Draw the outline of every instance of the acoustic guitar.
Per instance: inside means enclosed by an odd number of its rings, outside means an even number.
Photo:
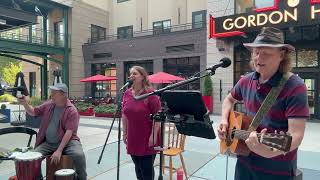
[[[242,155],[246,156],[249,155],[250,151],[245,142],[245,141],[249,136],[251,132],[247,130],[252,120],[252,118],[241,113],[240,112],[232,111],[229,116],[229,127],[227,130],[227,134],[226,139],[220,142],[220,152],[223,154],[230,152],[234,154]],[[260,143],[264,144],[272,148],[285,152],[289,151],[291,146],[292,138],[291,136],[285,133],[281,132],[282,133],[264,133],[266,134],[257,133],[258,138]]]

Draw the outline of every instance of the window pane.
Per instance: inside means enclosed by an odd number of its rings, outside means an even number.
[[[318,26],[314,26],[316,27],[306,27],[302,29],[303,33],[303,39],[306,40],[314,40],[318,38],[319,36]]]
[[[286,41],[293,42],[295,42],[302,39],[302,35],[301,28],[297,27],[290,27],[288,31],[287,29],[285,32]]]
[[[118,27],[117,31],[118,33],[118,39],[126,38],[130,38],[133,37],[133,26],[126,26],[124,27]]]
[[[171,21],[169,20],[167,21],[163,21],[163,25],[164,29],[169,28],[170,28],[171,25]]]
[[[153,24],[153,28],[162,28],[162,22],[156,22]]]
[[[292,62],[292,66],[295,67],[297,67],[297,63],[296,52],[292,52],[288,54],[290,55],[289,56]]]
[[[255,0],[255,7],[258,8],[263,8],[267,7],[274,6],[274,0]]]
[[[298,63],[297,66],[300,67],[313,67],[318,66],[318,50],[314,50],[300,49],[302,50],[298,50],[298,56],[297,54],[298,59]]]
[[[237,14],[242,13],[248,12],[252,11],[253,7],[253,1],[255,0],[236,0],[236,12]]]

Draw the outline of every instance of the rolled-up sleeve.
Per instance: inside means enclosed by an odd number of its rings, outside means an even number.
[[[39,116],[43,115],[47,107],[48,108],[50,106],[50,102],[46,102],[42,104],[42,105],[34,107],[34,114],[35,116]]]

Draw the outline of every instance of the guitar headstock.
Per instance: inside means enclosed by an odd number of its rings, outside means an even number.
[[[266,133],[262,136],[262,134],[260,134],[261,136],[259,136],[260,140],[260,143],[264,144],[268,146],[284,152],[289,152],[290,150],[292,140],[292,136],[291,136],[287,133],[279,132],[281,133]]]

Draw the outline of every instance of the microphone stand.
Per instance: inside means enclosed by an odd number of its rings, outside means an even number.
[[[178,82],[174,84],[170,85],[167,86],[158,90],[156,90],[150,93],[144,94],[140,96],[134,97],[137,100],[141,100],[153,95],[157,95],[161,97],[161,95],[164,91],[176,88],[190,83],[200,79],[207,76],[211,76],[215,74],[215,70],[219,67],[215,67],[215,66],[210,69],[210,72],[206,72],[204,75],[200,75],[203,72],[207,71],[208,69],[202,71],[198,73],[183,81]],[[160,136],[161,137],[160,142],[160,158],[159,175],[158,180],[163,180],[162,169],[163,156],[164,144],[163,138],[164,132],[164,125],[166,117],[165,113],[166,111],[165,107],[161,107],[163,108],[159,111],[159,116],[161,117],[157,119],[159,119],[161,123]],[[163,101],[162,104],[165,104]],[[195,76],[198,75],[199,74],[199,76]]]
[[[202,72],[206,71],[206,70],[199,72],[187,79],[173,84],[160,89],[154,91],[149,93],[144,94],[140,96],[135,97],[136,100],[141,100],[153,95],[158,95],[158,96],[163,92],[167,90],[173,89],[179,87],[193,82],[207,76],[211,76],[215,74],[215,71],[217,67],[215,68],[210,69],[210,72],[206,72],[204,75],[194,76],[201,73]]]
[[[120,164],[120,148],[121,130],[121,117],[122,105],[122,101],[124,93],[124,89],[122,89],[119,91],[119,95],[117,99],[117,107],[116,111],[113,116],[113,120],[110,128],[106,139],[102,150],[100,156],[98,160],[98,164],[100,164],[104,151],[106,146],[114,124],[116,118],[118,117],[118,143],[117,160],[117,180],[119,180]]]

